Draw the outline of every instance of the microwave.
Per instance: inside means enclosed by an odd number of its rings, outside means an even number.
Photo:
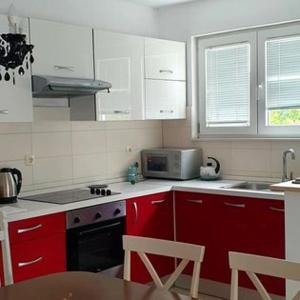
[[[201,149],[185,149],[163,148],[157,149],[150,149],[141,151],[142,171],[144,177],[153,178],[173,179],[180,180],[186,180],[196,178],[200,176],[200,167],[202,164],[202,153]]]

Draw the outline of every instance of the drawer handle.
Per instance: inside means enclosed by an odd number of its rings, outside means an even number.
[[[34,260],[26,262],[22,262],[18,263],[18,267],[24,267],[34,264],[38,263],[43,260],[43,257],[41,256]]]
[[[151,202],[152,205],[161,204],[165,202],[166,202],[165,198],[164,200],[160,200],[154,201]]]
[[[160,113],[174,113],[174,110],[160,110]]]
[[[168,73],[172,74],[175,72],[173,70],[167,69],[162,69],[158,71],[161,73]]]
[[[116,114],[130,114],[130,111],[128,110],[114,110],[113,113]]]
[[[271,206],[271,207],[268,208],[272,211],[279,212],[285,212],[285,210],[284,209]]]
[[[2,109],[4,110],[0,110],[0,114],[5,115],[9,114],[8,113],[8,110],[6,109]]]
[[[187,200],[188,202],[198,204],[203,204],[203,200]]]
[[[137,223],[138,219],[138,210],[137,203],[135,202],[133,202],[133,205],[135,213],[135,223]]]
[[[54,68],[57,70],[64,70],[74,72],[74,67],[72,66],[68,66],[54,65]]]
[[[224,205],[229,207],[240,208],[244,208],[247,206],[244,204],[237,204],[226,202],[224,202]]]
[[[41,224],[39,224],[33,227],[28,228],[20,229],[17,230],[17,233],[20,234],[36,230],[42,227],[43,225]]]

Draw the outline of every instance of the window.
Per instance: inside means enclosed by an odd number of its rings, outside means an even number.
[[[205,67],[206,83],[206,127],[245,126],[250,126],[250,46],[248,42],[243,44],[236,44],[218,47],[209,48],[205,50],[206,68]]]
[[[294,136],[299,135],[300,115],[300,26],[295,25],[293,26],[286,26],[264,30],[258,33],[259,45],[259,54],[263,68],[259,68],[259,85],[262,90],[259,103],[259,133],[267,135],[285,136],[287,135]]]
[[[255,61],[256,63],[256,33],[249,32],[245,33],[239,33],[210,38],[203,40],[199,40],[198,47],[200,91],[200,105],[199,109],[200,121],[200,132],[206,134],[231,134],[256,133],[256,121],[251,119],[256,113],[255,103],[251,100],[255,97],[256,90],[253,84],[256,80]]]
[[[233,33],[221,34],[198,39],[198,69],[199,131],[200,135],[225,136],[237,135],[242,137],[269,136],[279,137],[294,136],[300,137],[300,25],[282,25],[254,30],[246,30]]]

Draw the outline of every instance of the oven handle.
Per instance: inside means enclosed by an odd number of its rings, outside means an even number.
[[[115,227],[121,225],[121,222],[116,222],[108,225],[100,226],[99,227],[88,230],[81,231],[79,232],[79,236],[83,236],[87,234],[99,231],[105,229],[107,229]]]

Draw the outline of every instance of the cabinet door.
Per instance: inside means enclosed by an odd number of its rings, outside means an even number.
[[[163,40],[150,38],[146,38],[145,43],[145,74],[147,79],[154,79],[177,80],[186,80],[186,57],[185,53],[186,49],[185,43],[178,42],[174,41]]]
[[[283,259],[285,259],[285,235],[284,212],[284,201],[272,200],[260,200],[262,199],[254,201],[254,203],[257,217],[256,228],[255,230],[257,239],[255,244],[256,246],[255,253],[260,255]],[[268,291],[275,294],[281,295],[285,295],[285,280],[277,278],[265,276],[259,276]]]
[[[35,46],[34,51],[36,59],[33,65],[33,74],[80,78],[94,78],[93,65],[92,28],[52,22],[43,20],[34,19],[30,19],[31,43]]]
[[[174,240],[173,211],[173,202],[171,193],[161,193],[153,195],[131,199],[127,201],[126,231],[128,235],[132,235],[170,240]],[[131,279],[137,282],[146,283],[152,281],[151,277],[136,253],[132,253],[131,266]],[[174,259],[172,258],[149,255],[149,258],[157,271],[160,277],[168,275],[174,270]]]
[[[11,249],[12,265],[14,282],[17,282],[53,273],[62,272],[66,271],[66,247],[65,234],[58,234],[41,239],[33,240],[11,245]]]
[[[12,80],[8,81],[1,80],[0,83],[0,122],[32,122],[33,118],[33,107],[32,103],[31,82],[31,74],[30,70],[26,70],[25,63],[24,64],[24,68],[26,71],[23,76],[18,75],[18,70],[17,68],[15,77],[16,83],[14,86]],[[0,34],[9,32],[9,28],[8,23],[7,16],[0,15]],[[28,32],[28,20],[24,19],[24,32],[27,36]],[[2,79],[5,73],[4,68],[0,65],[0,70]],[[9,73],[12,78],[12,73],[10,69]]]
[[[174,81],[152,80],[146,80],[145,92],[146,104],[145,111],[146,109],[146,119],[181,119],[186,117],[186,83],[182,81]]]
[[[104,92],[99,92],[97,96],[97,106],[98,120],[112,120],[133,119],[138,120],[143,119],[143,94],[144,64],[143,60],[144,54],[144,38],[136,36],[121,34],[98,30],[94,30],[94,37],[95,61],[96,79],[103,80],[111,83],[112,87],[110,93]]]
[[[177,192],[175,193],[176,231],[176,237],[177,241],[199,245],[205,246],[205,256],[201,268],[201,277],[207,279],[216,280],[219,273],[219,268],[218,261],[215,260],[219,255],[220,244],[218,244],[219,234],[218,229],[218,218],[219,220],[217,204],[214,200],[214,195],[209,195],[197,193]],[[185,273],[191,275],[193,270],[191,263],[184,272]]]

